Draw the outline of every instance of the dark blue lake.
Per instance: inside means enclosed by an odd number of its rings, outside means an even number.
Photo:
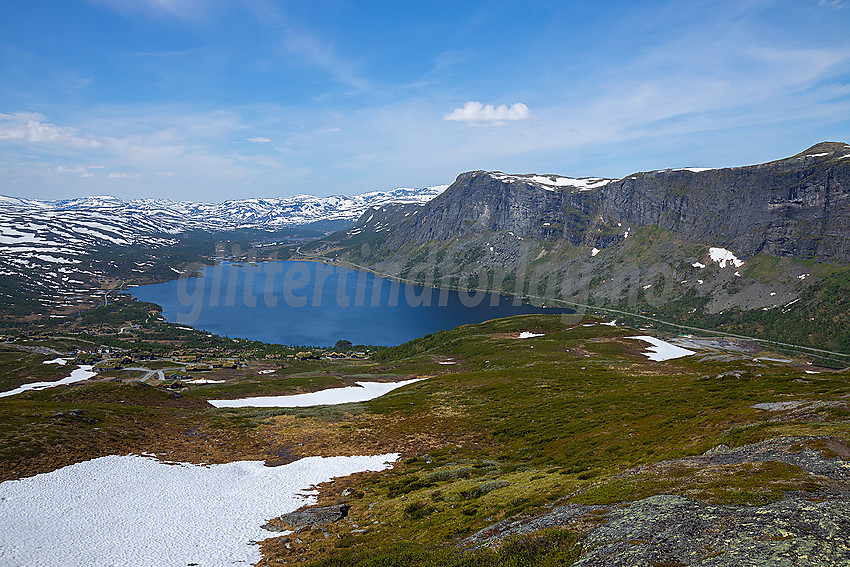
[[[226,263],[202,269],[203,277],[183,278],[167,283],[136,287],[128,290],[136,298],[161,305],[166,320],[234,338],[246,338],[279,344],[329,346],[341,339],[350,340],[353,344],[396,345],[435,331],[512,315],[538,313],[569,313],[569,310],[544,308],[518,302],[515,298],[494,294],[459,292],[396,282],[367,272],[313,262],[282,261],[245,265]]]

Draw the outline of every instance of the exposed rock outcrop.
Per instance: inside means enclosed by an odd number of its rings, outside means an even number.
[[[661,494],[613,505],[560,505],[537,517],[514,518],[497,523],[467,538],[463,543],[468,546],[497,545],[508,538],[550,528],[569,528],[583,533],[582,544],[587,551],[574,566],[589,567],[675,565],[683,566],[742,567],[769,565],[850,565],[850,488],[847,483],[850,466],[850,449],[843,439],[823,436],[774,439],[734,449],[718,450],[706,455],[640,467],[624,474],[631,475],[678,466],[693,467],[778,461],[799,466],[801,470],[833,481],[816,492],[790,492],[777,501],[761,506],[716,505],[679,495]]]
[[[601,249],[626,237],[631,226],[657,226],[694,241],[710,242],[748,256],[763,253],[781,257],[812,258],[821,261],[850,262],[850,144],[824,142],[793,157],[759,165],[711,170],[664,170],[635,174],[589,188],[582,186],[553,186],[536,181],[540,176],[516,176],[480,171],[464,173],[442,194],[425,205],[417,214],[384,221],[384,228],[396,223],[386,243],[390,250],[411,242],[443,241],[476,233],[510,232],[519,237],[540,240],[560,239],[575,245],[584,244]]]
[[[346,516],[350,507],[346,504],[342,504],[333,506],[308,508],[283,515],[262,527],[270,531],[288,531],[293,528],[298,529],[316,525],[333,523],[340,520]]]

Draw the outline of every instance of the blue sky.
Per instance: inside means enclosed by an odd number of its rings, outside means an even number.
[[[616,177],[642,170],[690,166],[719,167],[757,163],[794,154],[821,140],[850,141],[850,0],[737,1],[447,1],[407,2],[323,0],[34,0],[6,2],[0,10],[0,194],[50,199],[100,194],[210,201],[256,196],[355,194],[371,190],[450,183],[461,172],[475,169]]]

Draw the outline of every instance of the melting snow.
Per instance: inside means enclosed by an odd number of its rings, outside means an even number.
[[[123,565],[201,565],[208,567],[253,564],[262,559],[256,542],[276,535],[260,528],[268,520],[316,501],[314,485],[358,472],[386,470],[398,457],[397,453],[373,456],[310,457],[282,466],[268,467],[257,460],[207,466],[160,462],[152,458],[134,455],[101,457],[28,478],[0,483],[0,514],[3,518],[3,528],[0,532],[0,550],[3,565],[20,565],[77,567]]]
[[[268,396],[254,397],[230,400],[207,400],[215,407],[306,407],[320,405],[334,405],[367,401],[381,396],[393,390],[418,381],[422,379],[414,379],[400,382],[356,382],[357,386],[327,389],[316,392],[284,396]]]
[[[35,390],[41,390],[47,388],[63,385],[86,380],[96,375],[96,372],[91,371],[92,365],[83,365],[72,371],[68,377],[56,381],[48,382],[36,382],[22,385],[12,390],[0,392],[0,397],[5,397],[15,395],[26,391]]]
[[[549,190],[555,190],[550,187],[568,187],[577,189],[580,191],[588,191],[608,184],[616,180],[611,179],[591,177],[587,178],[575,178],[552,175],[513,175],[495,172],[490,174],[493,178],[501,181],[512,183],[517,181],[528,182],[532,182],[543,186]]]
[[[739,259],[730,251],[723,248],[713,247],[709,249],[709,255],[711,260],[719,264],[721,268],[725,268],[728,263],[738,268],[742,266],[745,263]]]
[[[593,257],[597,255],[600,251],[600,250],[594,247],[591,252],[591,256]]]
[[[695,354],[695,352],[669,343],[651,336],[634,336],[626,338],[640,340],[649,343],[652,345],[648,348],[648,352],[642,353],[651,360],[658,361],[663,361]]]
[[[702,269],[706,267],[706,265],[699,262],[695,262],[691,265],[695,268]]]
[[[544,334],[540,333],[533,333],[528,331],[524,331],[519,334],[518,338],[520,339],[524,339],[537,337],[544,336]]]
[[[65,365],[68,359],[62,358],[58,358],[51,360],[43,361],[43,364],[52,364]]]

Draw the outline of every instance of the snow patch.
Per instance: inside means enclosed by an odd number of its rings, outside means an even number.
[[[321,405],[334,405],[367,401],[379,397],[396,389],[423,379],[412,379],[398,382],[356,382],[357,386],[327,389],[316,392],[284,396],[265,396],[228,400],[207,400],[212,405],[219,408],[226,407],[305,407]]]
[[[0,540],[4,565],[61,565],[65,567],[87,567],[93,565],[200,565],[211,567],[254,564],[262,559],[256,542],[276,535],[261,528],[268,520],[316,501],[315,485],[358,472],[386,470],[398,457],[398,453],[372,456],[332,457],[308,457],[283,466],[269,467],[256,460],[206,466],[183,463],[164,463],[149,457],[134,455],[101,457],[28,478],[0,483],[0,507],[4,520]]]
[[[514,175],[497,172],[493,172],[489,175],[497,180],[509,183],[520,182],[532,183],[544,186],[545,189],[553,191],[555,187],[564,187],[576,189],[580,191],[587,191],[601,187],[615,181],[614,179],[592,177],[582,178],[574,178],[555,175],[542,175],[528,174],[524,175],[520,174]]]
[[[665,361],[671,359],[687,356],[694,354],[696,352],[669,343],[651,336],[633,336],[626,338],[640,340],[649,343],[648,351],[643,354],[653,361]]]
[[[600,252],[600,249],[594,247],[591,252],[591,256],[594,257]]]
[[[544,336],[544,334],[540,333],[533,333],[528,331],[524,331],[519,334],[518,339],[524,339],[537,337]]]
[[[729,264],[734,265],[734,267],[739,268],[745,263],[736,257],[732,252],[723,248],[715,247],[711,247],[709,250],[709,255],[711,260],[719,264],[721,268],[725,268]]]
[[[698,262],[694,262],[692,265],[694,268],[703,269],[707,266],[706,265],[702,263]]]
[[[97,373],[90,370],[94,367],[90,365],[81,365],[80,367],[72,371],[68,377],[56,381],[48,382],[36,382],[22,385],[12,390],[0,392],[0,397],[6,397],[18,394],[26,391],[43,389],[87,380],[97,374]]]

